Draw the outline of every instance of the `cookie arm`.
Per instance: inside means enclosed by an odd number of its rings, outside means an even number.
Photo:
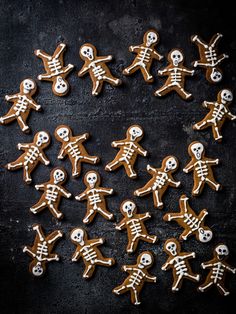
[[[24,151],[29,149],[31,144],[23,143],[18,143],[17,148],[19,149],[17,150],[21,150]]]
[[[157,172],[155,168],[154,168],[148,164],[146,168],[148,173],[152,175],[156,173]]]
[[[216,159],[207,158],[206,161],[207,164],[218,165],[219,163],[219,159],[218,158]]]
[[[140,221],[142,220],[146,220],[150,218],[151,218],[151,216],[149,212],[144,213],[146,214],[141,214],[137,215]]]
[[[229,264],[225,263],[225,266],[226,270],[234,274],[236,273],[236,268],[231,267]]]
[[[187,75],[193,76],[195,71],[194,70],[190,70],[186,68],[180,68],[182,72],[183,72]]]
[[[161,269],[164,271],[168,270],[169,269],[171,264],[169,264],[171,263],[167,261],[167,262],[162,265]]]
[[[85,63],[79,72],[78,71],[78,76],[81,77],[89,71],[89,67],[88,66],[87,67]]]
[[[140,145],[136,143],[137,148],[136,149],[138,153],[139,154],[145,157],[146,155],[147,157],[147,151],[143,149]]]
[[[69,198],[73,195],[63,187],[61,186],[59,187],[58,188],[62,195],[66,197],[67,198]]]
[[[205,262],[201,263],[201,266],[203,269],[210,268],[214,265],[215,261],[215,259],[212,259],[212,260]]]
[[[125,141],[124,140],[120,140],[118,141],[113,141],[111,144],[112,147],[116,147],[123,146],[125,145]]]
[[[161,55],[157,52],[158,51],[153,50],[153,58],[154,58],[160,61],[161,60],[165,57]]]
[[[97,58],[98,60],[98,62],[106,62],[104,63],[111,61],[112,60],[112,56],[110,55],[106,56],[101,56]]]
[[[226,113],[226,117],[230,119],[231,120],[235,120],[236,119],[236,115],[234,115],[230,112],[229,111]]]
[[[126,220],[124,217],[115,227],[115,229],[120,230],[124,229],[126,226]]]
[[[19,99],[19,95],[18,94],[14,94],[12,95],[6,95],[5,98],[6,101],[14,102],[15,100]]]
[[[44,184],[35,185],[36,190],[45,190],[46,188],[47,183],[42,183]]]
[[[96,246],[100,245],[104,243],[104,239],[102,238],[98,238],[96,239],[92,239],[88,241],[89,245],[92,246]]]
[[[113,189],[111,188],[107,188],[99,187],[97,190],[97,191],[102,193],[105,194],[111,195],[113,193]]]
[[[128,272],[135,270],[135,268],[129,265],[123,265],[122,268],[123,271]]]
[[[129,47],[129,51],[132,52],[138,53],[138,49],[142,48],[141,47],[141,45],[137,45],[135,46],[131,46]]]
[[[182,254],[181,258],[184,259],[189,259],[197,257],[196,256],[195,252],[190,252],[192,253],[185,253],[187,254],[183,256]]]
[[[87,194],[84,192],[76,196],[75,197],[76,200],[81,201],[85,200],[87,198]]]
[[[203,107],[208,108],[210,109],[213,105],[214,107],[214,102],[212,102],[204,101],[202,104]]]
[[[180,181],[174,181],[173,177],[170,175],[169,176],[168,181],[170,186],[175,187],[179,187],[181,183]]]
[[[45,152],[40,152],[39,155],[39,159],[43,164],[48,165],[50,164],[50,161],[49,160],[44,153]]]
[[[78,261],[81,256],[81,254],[79,250],[76,250],[73,255],[72,258],[72,260],[73,262]]]
[[[164,70],[159,70],[158,73],[159,76],[167,76],[169,71],[169,69],[167,68],[162,69]]]
[[[89,138],[89,133],[84,133],[84,134],[77,136],[74,138],[76,142],[83,142]]]
[[[147,273],[145,276],[145,281],[150,282],[154,282],[155,284],[157,277],[155,276],[151,276],[151,275]]]
[[[187,173],[191,171],[192,171],[192,170],[194,166],[192,159],[185,167],[183,170],[186,174]]]
[[[63,146],[62,144],[62,146],[59,153],[57,157],[59,159],[63,159],[66,155],[67,154]]]

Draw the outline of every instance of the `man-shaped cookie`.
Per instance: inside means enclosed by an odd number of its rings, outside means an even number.
[[[29,126],[26,124],[29,114],[32,109],[38,111],[41,109],[41,106],[36,103],[33,99],[32,97],[35,93],[37,89],[37,85],[36,84],[33,80],[28,78],[28,79],[23,80],[20,85],[20,92],[16,94],[12,95],[7,95],[6,94],[5,99],[10,102],[14,102],[12,106],[6,115],[0,117],[0,124],[8,124],[14,121],[16,119],[20,127],[23,132],[29,132],[30,130]]]
[[[79,201],[83,201],[86,200],[87,202],[87,211],[85,216],[83,220],[83,222],[87,224],[92,222],[98,212],[100,214],[106,219],[109,220],[113,219],[113,214],[108,211],[106,207],[106,202],[105,197],[112,194],[113,193],[113,189],[101,187],[100,185],[101,179],[99,173],[93,170],[86,173],[84,177],[84,183],[87,187],[86,190],[79,195],[74,198]]]
[[[153,59],[157,59],[159,61],[163,59],[163,55],[162,57],[155,49],[155,46],[158,44],[159,40],[159,35],[155,30],[151,29],[145,33],[143,38],[143,42],[141,45],[131,46],[129,47],[129,51],[134,53],[137,54],[137,55],[131,65],[124,69],[123,72],[124,75],[129,75],[135,72],[139,69],[140,69],[144,79],[147,83],[151,83],[154,81],[153,77],[150,72],[150,69],[152,65]]]
[[[32,143],[19,143],[17,147],[18,147],[19,150],[23,150],[24,152],[16,161],[9,163],[5,166],[7,169],[12,171],[16,170],[20,168],[23,168],[23,179],[25,183],[30,184],[32,180],[31,175],[31,173],[35,168],[38,164],[40,162],[48,166],[50,162],[46,156],[44,152],[44,150],[50,143],[50,136],[47,132],[43,131],[41,131],[35,134],[35,135]]]
[[[211,39],[209,43],[207,43],[201,39],[198,35],[194,35],[191,37],[191,41],[197,45],[199,51],[200,59],[197,61],[193,62],[193,66],[196,67],[202,67],[206,69],[206,79],[211,83],[217,83],[221,81],[222,79],[222,72],[220,68],[219,69],[219,64],[226,58],[228,58],[228,55],[224,54],[218,55],[217,46],[219,41],[223,36],[222,34],[216,33]]]
[[[35,184],[35,189],[44,191],[43,194],[38,202],[30,208],[30,211],[35,214],[39,213],[40,212],[47,207],[55,218],[59,219],[63,218],[63,214],[60,212],[58,208],[62,197],[70,198],[71,197],[71,193],[70,193],[62,186],[65,182],[67,178],[67,174],[65,170],[61,167],[57,167],[52,170],[50,175],[50,179],[48,182],[36,185]]]
[[[64,64],[63,55],[66,48],[66,46],[64,43],[60,43],[57,47],[52,56],[41,50],[35,50],[34,52],[36,56],[42,59],[46,73],[38,76],[39,81],[40,80],[50,81],[53,83],[52,88],[53,93],[58,96],[64,96],[68,93],[69,89],[69,84],[66,79],[66,78],[71,71],[75,67],[71,64],[66,65],[68,66],[64,66]]]
[[[123,265],[121,269],[129,274],[122,284],[113,289],[113,293],[119,295],[124,293],[130,291],[132,304],[137,305],[141,304],[140,300],[139,295],[143,287],[145,282],[151,282],[156,283],[156,276],[151,276],[153,275],[149,274],[148,269],[153,265],[154,259],[153,254],[149,251],[145,251],[138,255],[137,262],[135,265]]]
[[[144,221],[152,217],[149,212],[144,213],[146,214],[137,214],[137,208],[134,202],[130,200],[127,200],[121,203],[120,210],[121,212],[124,217],[115,227],[117,230],[121,230],[125,228],[127,229],[128,243],[126,250],[131,253],[135,251],[137,247],[140,240],[142,240],[149,243],[155,243],[157,240],[157,236],[151,235],[149,235],[147,231],[145,226]]]
[[[97,50],[92,44],[86,43],[80,48],[80,55],[81,59],[85,62],[81,70],[79,71],[78,76],[82,78],[88,72],[93,83],[92,91],[92,95],[97,96],[101,92],[102,88],[104,82],[108,82],[113,86],[117,86],[121,84],[121,80],[113,76],[110,71],[106,63],[112,61],[112,55],[106,56],[97,56]]]
[[[221,188],[220,184],[216,182],[216,181],[213,174],[212,167],[212,166],[217,165],[218,165],[219,161],[219,159],[213,159],[206,157],[205,156],[205,150],[203,144],[199,142],[195,141],[189,145],[188,149],[188,153],[191,158],[191,160],[186,166],[183,170],[186,173],[193,171],[193,175],[194,185],[192,190],[192,194],[195,196],[200,195],[204,187],[205,183],[206,183],[213,189],[217,191]]]
[[[53,232],[46,236],[44,234],[42,229],[40,225],[36,224],[33,226],[33,230],[37,231],[36,232],[36,236],[32,247],[26,246],[23,248],[23,252],[27,253],[33,260],[32,261],[29,266],[29,270],[34,276],[38,277],[43,276],[46,270],[46,264],[51,261],[59,261],[59,256],[56,254],[52,253],[55,244],[57,240],[61,238],[63,235],[62,231],[57,230]]]
[[[67,154],[69,158],[72,165],[72,176],[75,177],[79,176],[81,171],[81,163],[95,164],[99,162],[99,157],[95,156],[90,156],[87,152],[83,144],[89,137],[89,133],[85,133],[77,136],[73,136],[72,131],[69,126],[63,125],[59,125],[55,130],[54,134],[57,140],[62,143],[62,145],[57,159],[63,159]]]
[[[188,76],[193,76],[194,72],[194,70],[190,70],[185,67],[184,67],[183,63],[184,61],[184,57],[183,53],[180,49],[174,48],[169,52],[168,57],[169,64],[165,69],[161,70],[158,71],[159,76],[168,76],[168,77],[164,85],[155,92],[155,96],[157,96],[161,97],[173,91],[177,92],[182,99],[187,100],[191,99],[192,95],[191,93],[186,92],[184,88],[185,84],[185,77]]]
[[[162,218],[166,221],[170,221],[175,220],[178,224],[184,228],[184,232],[180,235],[179,239],[182,240],[187,240],[188,236],[195,235],[197,240],[203,243],[209,242],[212,238],[212,232],[210,228],[204,225],[205,216],[209,214],[208,213],[206,209],[204,209],[197,215],[190,206],[188,202],[189,198],[185,195],[182,195],[179,200],[180,213],[168,213]]]
[[[162,197],[169,186],[173,187],[177,187],[181,185],[180,181],[177,182],[173,180],[172,173],[173,173],[178,169],[179,163],[176,157],[174,156],[166,156],[162,162],[162,164],[161,168],[154,168],[149,165],[147,165],[147,169],[148,173],[152,175],[152,179],[148,181],[148,182],[144,187],[137,189],[134,193],[134,195],[142,197],[151,193],[153,194],[153,198],[154,206],[157,208],[162,209],[163,207]]]
[[[221,129],[226,119],[234,120],[236,119],[236,115],[234,115],[230,112],[228,107],[231,103],[233,100],[233,95],[230,89],[223,89],[218,93],[217,97],[217,101],[213,102],[210,102],[204,101],[202,105],[206,108],[210,110],[208,114],[201,121],[197,123],[193,126],[193,129],[198,130],[203,130],[209,127],[211,127],[214,138],[217,142],[222,140]]]
[[[200,278],[200,274],[194,274],[191,269],[190,265],[188,261],[190,259],[195,258],[195,254],[193,251],[192,253],[186,252],[181,252],[181,248],[180,244],[176,239],[172,238],[166,241],[164,245],[164,250],[169,256],[167,260],[161,269],[165,271],[171,268],[172,268],[173,275],[174,281],[172,285],[172,291],[174,292],[179,291],[182,285],[183,279],[188,279],[195,282],[198,282]]]
[[[94,272],[97,265],[108,267],[112,266],[116,261],[112,258],[105,258],[102,254],[98,248],[98,246],[104,243],[104,239],[100,238],[94,239],[89,239],[85,230],[81,228],[76,228],[71,231],[70,236],[71,240],[77,247],[72,257],[72,261],[77,262],[81,256],[85,265],[85,269],[83,274],[83,278],[88,279],[86,278],[91,278]]]
[[[134,179],[137,177],[137,173],[133,169],[136,159],[138,155],[147,156],[147,151],[142,148],[139,144],[138,142],[142,140],[143,134],[143,129],[138,125],[133,125],[128,128],[128,129],[126,133],[126,137],[124,140],[114,141],[112,142],[111,146],[119,149],[119,151],[114,160],[109,163],[105,168],[105,170],[109,171],[113,171],[119,167],[124,166],[126,173],[130,178]]]
[[[228,257],[229,253],[229,251],[228,247],[224,244],[219,244],[215,247],[213,255],[214,254],[213,258],[209,261],[202,263],[201,266],[204,269],[209,269],[209,272],[207,276],[205,282],[197,289],[201,292],[204,292],[214,285],[215,285],[220,293],[224,296],[226,296],[230,294],[230,293],[225,287],[225,282],[226,272],[230,272],[234,274],[236,273],[236,268],[231,267],[226,261]]]

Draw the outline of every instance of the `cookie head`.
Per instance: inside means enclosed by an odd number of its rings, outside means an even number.
[[[37,133],[36,134],[34,138],[35,144],[39,147],[43,147],[41,148],[47,147],[50,142],[50,137],[48,133],[44,131],[41,131]]]
[[[195,158],[197,160],[201,160],[203,156],[204,158],[205,150],[203,144],[199,142],[194,142],[190,144],[189,149],[189,154],[190,156]]]
[[[154,30],[150,30],[148,31],[144,34],[144,35],[143,39],[144,43],[147,47],[149,47],[158,43],[159,39],[159,34]]]
[[[77,228],[73,229],[70,235],[70,237],[73,243],[78,245],[78,244],[82,246],[84,245],[84,242],[86,239],[87,238],[86,233],[82,228]]]
[[[30,271],[34,276],[39,277],[43,275],[45,270],[44,269],[41,263],[42,262],[33,261],[30,266]]]
[[[88,172],[87,172],[84,178],[84,182],[87,187],[94,188],[94,187],[99,185],[100,181],[100,175],[95,171],[90,171]]]
[[[173,256],[177,256],[180,251],[180,246],[179,242],[176,239],[172,238],[174,239],[170,239],[165,242],[164,247],[165,252],[169,255],[175,257]]]
[[[96,50],[94,46],[90,44],[84,44],[80,49],[80,55],[81,59],[83,59],[85,61],[93,61],[96,55]]]
[[[69,88],[69,85],[67,81],[65,80],[60,76],[56,76],[56,78],[53,82],[53,84],[52,88],[55,93],[60,95],[61,96],[66,94]]]
[[[151,253],[152,252],[147,251],[145,252],[144,252],[139,255],[137,260],[138,268],[144,269],[144,268],[146,269],[151,267],[154,261],[153,256]]]
[[[31,79],[26,79],[22,81],[20,85],[20,91],[25,94],[33,95],[36,91],[37,87],[35,81]]]
[[[61,142],[67,142],[69,141],[71,136],[72,136],[72,132],[70,128],[68,126],[64,125],[62,126],[60,126],[56,128],[55,133],[54,133],[56,138]]]
[[[233,101],[233,96],[232,92],[228,89],[224,89],[220,91],[219,94],[220,101],[224,104],[225,104],[229,103]]]
[[[181,65],[184,59],[183,53],[178,49],[173,49],[168,55],[168,61],[175,66],[177,66]]]
[[[174,172],[178,167],[178,161],[176,157],[174,156],[169,156],[165,158],[162,163],[162,167],[164,168],[164,172]]]
[[[221,81],[222,79],[222,71],[218,68],[209,68],[211,69],[207,69],[207,76],[209,76],[211,81],[214,83],[217,83]]]
[[[51,178],[53,179],[53,183],[56,184],[65,182],[67,176],[65,170],[62,168],[58,168],[60,167],[53,169],[53,171],[51,173]]]
[[[197,238],[200,242],[205,243],[209,242],[212,238],[213,234],[211,230],[209,229],[211,228],[205,227],[203,228],[199,228],[198,231]]]
[[[132,141],[140,141],[142,139],[143,135],[143,129],[138,125],[134,125],[130,127],[129,127],[127,131],[127,138]]]
[[[124,201],[121,205],[121,208],[120,209],[123,215],[128,218],[132,218],[134,214],[135,214],[137,210],[136,206],[134,202],[130,200],[128,200]]]
[[[229,251],[228,247],[224,244],[220,244],[217,246],[216,247],[214,251],[214,256],[217,257],[218,260],[223,260],[227,259],[228,255],[229,255]]]

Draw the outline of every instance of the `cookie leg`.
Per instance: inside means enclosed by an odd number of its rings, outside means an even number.
[[[229,295],[231,293],[224,287],[223,283],[217,283],[217,287],[219,291],[219,292],[225,296]]]
[[[110,73],[109,72],[109,76],[107,75],[103,76],[103,79],[107,82],[114,86],[117,86],[121,84],[121,80],[115,77]]]
[[[105,170],[110,171],[112,171],[116,169],[121,166],[121,164],[119,160],[116,160],[116,157],[115,159],[106,165]]]
[[[86,155],[88,156],[83,156],[82,160],[81,161],[91,164],[95,164],[99,161],[99,157],[95,156],[94,156]]]
[[[141,304],[141,303],[139,299],[139,295],[137,289],[134,287],[130,289],[131,297],[131,301],[134,305],[138,305]]]
[[[179,291],[179,289],[182,283],[183,277],[183,275],[178,275],[174,280],[173,284],[172,285],[172,291]]]
[[[219,127],[216,125],[212,125],[212,131],[214,138],[216,141],[220,141],[222,138],[220,127]]]
[[[43,195],[38,202],[30,208],[30,211],[34,214],[36,214],[44,209],[47,205],[46,200],[45,202],[45,198]]]
[[[87,210],[86,214],[83,220],[84,223],[87,224],[92,222],[96,215],[96,211],[91,208],[92,209]]]
[[[168,85],[164,85],[159,89],[155,91],[154,95],[157,96],[161,97],[164,96],[169,93],[173,90],[173,86],[170,84]]]
[[[150,193],[152,190],[152,186],[151,188],[148,184],[143,187],[136,190],[135,189],[134,195],[139,196],[141,197],[146,195]]]
[[[192,96],[192,94],[185,91],[184,89],[180,84],[178,87],[177,85],[174,89],[179,95],[179,96],[185,100],[187,100],[191,98]]]
[[[111,258],[103,258],[105,257],[101,258],[100,256],[100,259],[95,259],[95,263],[100,264],[98,265],[106,266],[108,267],[113,265],[114,264],[114,260]]]
[[[145,235],[145,234],[141,236],[142,240],[149,243],[155,243],[157,240],[157,236],[151,235]]]
[[[49,207],[49,209],[53,216],[59,219],[62,218],[63,214],[59,211],[56,205],[57,204],[50,204]]]
[[[114,292],[112,293],[118,294],[116,295],[122,294],[126,292],[128,291],[126,290],[128,290],[126,285],[124,283],[118,286],[112,290]]]
[[[198,289],[200,292],[204,292],[206,290],[210,288],[210,286],[214,285],[213,284],[212,280],[211,282],[205,281],[205,283],[203,283],[200,287],[199,285]]]
[[[154,206],[157,208],[161,209],[163,208],[163,204],[160,192],[157,190],[153,192],[153,196]]]
[[[204,118],[203,120],[202,120],[198,122],[193,125],[193,129],[198,130],[202,130],[208,127],[207,122]]]
[[[131,253],[135,251],[137,247],[138,243],[138,239],[139,238],[135,237],[131,239],[130,238],[128,242],[127,249],[126,247],[127,252]]]
[[[28,164],[24,166],[23,171],[23,178],[24,180],[27,184],[31,183],[32,180],[31,175],[31,170]]]
[[[0,118],[0,124],[6,124],[10,123],[16,119],[17,118],[15,112],[15,110],[11,109],[10,109],[7,114],[1,117]]]
[[[124,69],[123,72],[124,75],[129,75],[133,73],[139,69],[140,67],[138,63],[134,60],[132,64]]]
[[[90,278],[93,274],[95,270],[95,266],[90,264],[88,265],[86,265],[83,275],[83,278]]]
[[[198,282],[200,279],[200,275],[198,274],[194,274],[191,272],[189,272],[185,274],[185,278],[186,277],[194,281]]]
[[[29,131],[29,127],[26,123],[26,118],[27,120],[26,116],[24,119],[22,116],[18,116],[17,119],[17,121],[22,131],[25,132]]]
[[[63,236],[63,233],[59,230],[57,230],[53,232],[49,235],[48,235],[46,239],[49,244],[50,244],[56,241]]]
[[[102,90],[103,82],[104,81],[100,80],[95,79],[97,80],[93,80],[92,95],[97,96],[101,91]]]
[[[81,169],[81,160],[76,158],[73,160],[71,160],[72,166],[72,176],[75,177],[80,175]]]
[[[192,234],[192,230],[186,230],[180,235],[179,239],[182,240],[187,240],[188,237]]]
[[[153,77],[149,72],[146,67],[142,66],[144,67],[139,68],[141,69],[141,72],[143,76],[145,81],[148,82],[153,82]]]
[[[99,207],[98,209],[97,207],[97,211],[106,219],[111,220],[113,218],[113,214],[111,213],[104,207],[103,208]]]
[[[23,167],[24,157],[23,159],[21,155],[16,161],[12,162],[7,164],[6,167],[9,170],[16,170]]]
[[[137,174],[134,170],[131,164],[124,163],[124,167],[127,175],[128,175],[128,177],[132,178],[136,178],[137,176]]]
[[[198,181],[194,181],[194,186],[192,192],[193,195],[199,195],[201,192],[203,188],[205,183],[203,182],[205,181],[201,181],[202,180]]]
[[[207,178],[205,179],[209,186],[215,190],[218,191],[220,188],[220,184],[216,182],[216,180],[212,177],[211,179]]]

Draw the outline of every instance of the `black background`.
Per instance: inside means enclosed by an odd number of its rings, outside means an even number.
[[[182,169],[188,161],[187,146],[194,140],[201,140],[206,146],[207,156],[221,159],[220,166],[215,167],[215,175],[224,188],[217,193],[206,187],[200,197],[191,200],[192,207],[198,211],[208,207],[207,224],[213,229],[215,238],[208,244],[202,244],[191,238],[183,244],[184,251],[196,251],[197,257],[191,263],[194,271],[203,274],[203,280],[208,272],[200,270],[200,263],[211,258],[214,245],[221,241],[228,244],[231,253],[229,263],[236,266],[235,207],[235,155],[236,151],[235,122],[226,123],[223,133],[224,139],[222,144],[214,143],[210,130],[198,132],[192,130],[193,123],[200,120],[206,112],[200,105],[203,100],[215,100],[217,92],[225,86],[234,89],[236,68],[235,57],[236,48],[235,29],[236,12],[224,0],[220,6],[213,1],[118,1],[17,1],[1,0],[0,5],[1,20],[0,25],[0,97],[1,101],[0,114],[5,114],[10,107],[3,97],[18,91],[20,82],[27,77],[36,78],[43,70],[42,62],[33,55],[34,48],[52,53],[59,42],[64,42],[69,46],[65,56],[66,64],[71,63],[75,65],[75,69],[69,77],[71,91],[67,97],[61,98],[54,96],[51,90],[51,83],[38,82],[38,93],[35,99],[44,108],[42,113],[32,112],[29,123],[33,131],[31,135],[24,135],[16,123],[1,127],[0,161],[2,166],[18,157],[17,142],[31,142],[34,132],[45,129],[52,135],[58,124],[67,124],[74,130],[74,134],[88,132],[92,135],[85,145],[89,152],[102,157],[99,166],[84,165],[82,175],[77,179],[69,178],[66,186],[75,196],[84,190],[82,178],[86,171],[94,168],[101,173],[104,186],[114,188],[116,194],[108,199],[109,208],[115,215],[117,222],[121,219],[119,208],[121,202],[128,198],[134,199],[142,212],[149,210],[153,217],[146,224],[150,233],[158,235],[159,241],[154,246],[142,242],[135,254],[127,255],[125,249],[127,238],[126,233],[115,231],[113,223],[98,216],[93,224],[86,227],[91,237],[104,237],[107,243],[101,248],[105,256],[114,256],[117,263],[113,268],[100,267],[90,282],[82,279],[83,262],[74,263],[70,261],[75,248],[69,239],[69,233],[72,228],[83,225],[82,221],[87,204],[65,199],[60,206],[66,217],[60,222],[56,221],[47,210],[36,216],[29,212],[30,206],[38,200],[41,194],[32,186],[27,186],[22,182],[22,171],[10,172],[1,167],[0,221],[1,227],[0,247],[1,271],[1,313],[121,313],[131,312],[136,313],[230,313],[229,305],[235,296],[236,288],[235,276],[231,275],[227,285],[233,294],[223,299],[214,288],[203,294],[196,292],[197,284],[185,280],[180,292],[176,294],[171,293],[172,273],[160,271],[167,257],[163,250],[163,242],[170,237],[178,237],[181,230],[175,223],[167,223],[162,220],[163,213],[169,210],[178,210],[178,198],[183,192],[190,196],[193,181],[191,175],[183,174]],[[220,51],[228,53],[231,58],[223,63],[224,77],[223,82],[216,86],[209,85],[202,70],[197,70],[195,76],[187,81],[186,89],[193,93],[194,101],[184,102],[174,93],[160,100],[152,94],[165,80],[157,78],[157,69],[167,64],[154,62],[153,73],[156,79],[153,84],[147,85],[138,72],[130,77],[124,77],[121,70],[133,60],[134,55],[128,52],[129,45],[141,43],[144,32],[150,28],[156,28],[160,34],[161,41],[156,50],[165,55],[174,47],[182,48],[185,54],[187,68],[198,56],[197,48],[189,42],[191,34],[198,34],[207,40],[216,32],[222,32],[224,36],[220,44]],[[174,177],[182,182],[182,189],[169,189],[164,198],[166,208],[162,211],[154,210],[151,196],[144,198],[133,197],[133,191],[144,184],[150,177],[145,170],[148,163],[156,167],[160,166],[161,160],[172,153],[180,159],[180,168]],[[126,176],[123,169],[110,173],[104,171],[105,165],[112,160],[116,152],[110,145],[112,141],[124,138],[126,129],[134,123],[142,125],[146,135],[140,144],[150,152],[148,158],[139,157],[136,167],[140,178],[133,181]],[[83,63],[79,57],[79,47],[87,41],[96,46],[100,55],[113,54],[114,60],[110,65],[112,73],[123,80],[123,86],[114,88],[107,84],[99,97],[95,98],[91,95],[91,82],[89,77],[81,79],[76,76]],[[63,240],[59,241],[55,251],[61,256],[61,261],[49,263],[45,278],[34,278],[28,273],[29,257],[22,252],[22,246],[32,244],[35,234],[31,226],[36,222],[42,224],[47,233],[60,228],[65,234]],[[141,296],[142,304],[138,308],[130,304],[130,295],[126,294],[118,297],[111,292],[114,287],[122,282],[126,276],[119,268],[124,264],[134,263],[138,253],[148,248],[155,254],[155,264],[149,272],[157,276],[157,284],[147,283]],[[56,157],[59,151],[60,144],[52,137],[51,147],[45,152],[51,161],[49,168],[41,164],[33,174],[33,184],[47,181],[52,166],[63,165],[71,175],[70,161],[59,161]],[[235,115],[236,109],[232,105],[231,110]]]

